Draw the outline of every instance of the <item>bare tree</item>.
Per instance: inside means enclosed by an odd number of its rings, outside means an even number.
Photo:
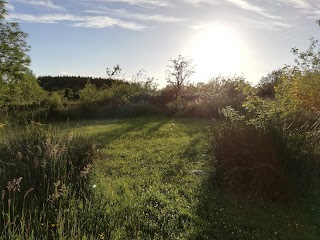
[[[115,65],[112,69],[108,68],[106,69],[106,73],[107,73],[109,79],[115,79],[121,77],[121,73],[122,69],[121,69],[119,64]]]
[[[170,64],[167,67],[166,73],[167,77],[166,76],[167,81],[174,89],[175,99],[176,99],[181,96],[182,91],[183,87],[187,82],[191,75],[195,73],[195,67],[193,63],[192,59],[189,59],[180,55],[179,54],[178,58],[169,60]]]

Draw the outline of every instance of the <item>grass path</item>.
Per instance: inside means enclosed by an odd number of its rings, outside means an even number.
[[[255,202],[223,192],[212,186],[207,156],[205,152],[207,126],[211,125],[213,121],[179,119],[157,118],[149,118],[91,121],[77,123],[69,123],[69,127],[76,132],[80,132],[94,138],[106,157],[97,163],[95,179],[92,184],[96,186],[97,193],[101,194],[108,207],[104,210],[108,220],[107,227],[109,234],[105,239],[291,239],[320,239],[319,210],[312,207],[304,209],[293,206],[273,205]]]

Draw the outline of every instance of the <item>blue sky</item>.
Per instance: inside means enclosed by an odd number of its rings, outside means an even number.
[[[309,44],[308,39],[311,35],[316,38],[320,38],[320,27],[314,22],[320,18],[320,0],[126,0],[8,0],[7,7],[9,11],[8,20],[20,22],[23,31],[27,32],[29,36],[27,40],[31,47],[32,69],[36,75],[65,75],[106,76],[105,70],[117,64],[121,66],[125,74],[129,78],[143,68],[147,75],[157,78],[157,82],[161,87],[166,84],[165,71],[170,59],[181,55],[191,58],[196,66],[196,72],[190,81],[195,83],[206,81],[212,77],[221,74],[226,75],[243,74],[249,82],[257,83],[261,77],[271,71],[288,64],[292,64],[294,58],[290,51],[293,46],[305,51]]]

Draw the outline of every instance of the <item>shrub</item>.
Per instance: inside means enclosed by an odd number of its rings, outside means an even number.
[[[295,114],[292,119],[287,115],[283,115],[275,110],[276,105],[273,101],[269,104],[264,104],[264,101],[250,98],[251,103],[247,103],[247,108],[255,110],[255,114],[248,117],[243,116],[231,108],[224,109],[223,112],[231,121],[218,127],[213,129],[211,146],[213,158],[212,162],[214,167],[216,167],[216,179],[223,185],[234,191],[243,192],[254,198],[261,198],[272,201],[284,200],[288,200],[294,197],[301,199],[313,198],[319,193],[316,189],[318,188],[320,180],[319,147],[319,121],[312,121],[310,120],[301,125],[302,120],[294,121],[298,118]]]

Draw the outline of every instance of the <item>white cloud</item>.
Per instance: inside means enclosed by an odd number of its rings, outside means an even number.
[[[98,2],[121,2],[126,3],[132,5],[137,5],[143,7],[149,8],[158,7],[170,7],[174,6],[172,2],[173,1],[163,0],[95,0]]]
[[[141,25],[134,22],[123,21],[118,19],[102,16],[76,16],[69,14],[61,14],[41,15],[37,16],[28,14],[10,14],[7,19],[13,21],[18,21],[38,23],[56,23],[66,21],[77,22],[70,25],[76,27],[97,28],[118,27],[127,29],[136,30],[143,30],[147,27]]]
[[[104,8],[106,9],[100,10],[88,10],[84,12],[102,15],[106,14],[110,14],[121,18],[128,19],[133,19],[143,21],[152,21],[156,22],[173,23],[186,21],[187,19],[163,15],[159,14],[155,14],[151,15],[128,12],[128,11],[121,9],[122,10],[110,9]]]
[[[201,2],[213,5],[217,5],[217,6],[222,4],[223,1],[219,0],[221,1],[217,0],[184,0],[185,3],[188,3],[194,5],[199,5]]]
[[[268,18],[273,19],[278,19],[282,18],[280,16],[276,16],[269,13],[268,12],[267,10],[263,8],[248,2],[249,1],[241,0],[224,0],[242,9],[256,13]]]
[[[241,9],[255,13],[271,19],[277,19],[281,18],[281,17],[270,14],[267,10],[263,8],[253,4],[246,0],[223,0],[219,1],[211,0],[184,0],[185,2],[190,3],[194,5],[199,5],[199,3],[203,2],[214,5],[231,5],[237,7]]]
[[[291,6],[297,8],[308,9],[312,8],[312,4],[308,1],[304,0],[270,0],[270,2],[275,3],[277,3],[281,5]]]
[[[20,2],[24,4],[29,4],[29,5],[45,7],[47,8],[59,10],[64,10],[64,8],[60,6],[56,5],[51,1],[53,0],[14,0],[12,1]]]
[[[84,18],[81,17],[79,17],[69,14],[57,14],[45,15],[41,15],[37,16],[28,14],[16,14],[12,13],[14,14],[9,14],[8,19],[9,20],[13,21],[41,23],[57,23],[63,21],[80,21]]]
[[[247,18],[243,20],[248,23],[247,24],[253,27],[258,28],[265,29],[273,31],[281,30],[284,28],[291,28],[294,26],[292,25],[287,23],[271,20],[265,21],[250,19]]]
[[[116,26],[127,29],[136,30],[144,30],[146,27],[133,22],[128,22],[113,18],[102,16],[93,16],[88,17],[84,17],[83,21],[74,24],[71,26],[77,27],[96,28],[101,28],[112,27]]]

